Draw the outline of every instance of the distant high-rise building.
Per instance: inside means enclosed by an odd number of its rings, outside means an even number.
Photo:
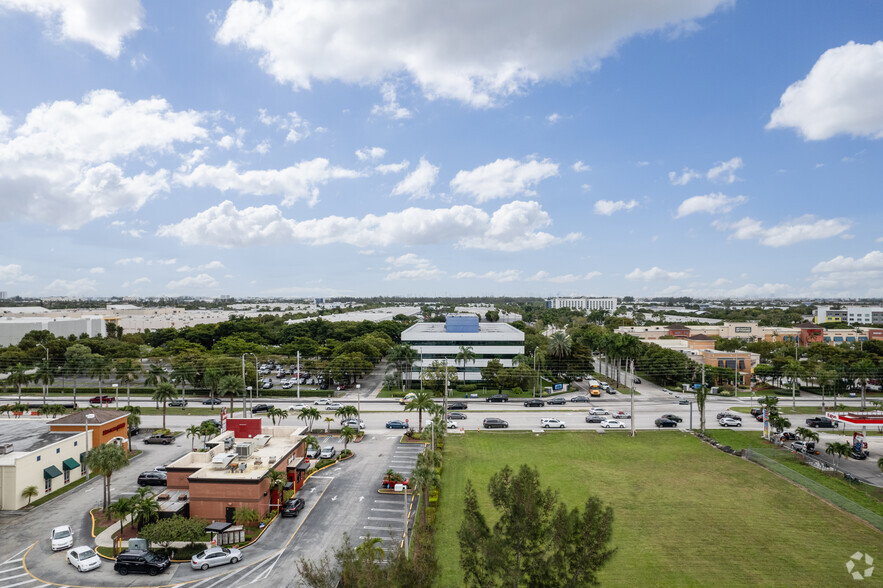
[[[6,299],[7,297],[7,292],[5,291],[0,291],[0,299]]]

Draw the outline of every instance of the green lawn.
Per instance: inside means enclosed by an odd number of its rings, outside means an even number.
[[[491,525],[495,518],[486,492],[487,480],[506,463],[515,469],[524,462],[538,468],[543,482],[559,491],[562,499],[572,506],[581,505],[586,495],[595,494],[615,509],[613,544],[618,550],[599,577],[602,585],[626,586],[795,585],[831,586],[851,583],[843,564],[854,551],[883,543],[883,535],[753,463],[720,452],[688,434],[672,431],[647,431],[632,439],[623,433],[565,432],[554,434],[472,432],[447,437],[440,504],[437,519],[437,552],[441,569],[440,587],[462,586],[457,531],[462,520],[462,498],[467,478],[476,488]]]

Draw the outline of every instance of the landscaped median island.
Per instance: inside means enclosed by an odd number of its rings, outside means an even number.
[[[560,499],[571,508],[582,506],[589,495],[595,495],[614,509],[613,537],[609,546],[618,549],[597,577],[605,586],[728,585],[841,585],[852,581],[843,565],[853,553],[883,544],[883,534],[754,463],[722,452],[687,433],[672,431],[647,431],[634,437],[589,432],[564,432],[552,436],[513,432],[503,435],[474,432],[447,437],[441,483],[443,491],[436,520],[436,552],[442,572],[437,586],[463,586],[458,531],[462,523],[466,480],[471,480],[490,527],[497,521],[486,490],[491,476],[506,465],[516,471],[523,463],[538,468],[542,484],[560,492]]]

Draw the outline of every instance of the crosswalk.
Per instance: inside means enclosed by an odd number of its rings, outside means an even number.
[[[24,553],[28,550],[29,546],[0,563],[0,585],[4,588],[35,588],[49,585],[32,577],[24,568],[23,559]]]

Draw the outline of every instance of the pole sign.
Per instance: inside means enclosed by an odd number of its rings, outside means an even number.
[[[763,436],[769,439],[770,435],[770,427],[768,410],[765,406],[763,409]]]

